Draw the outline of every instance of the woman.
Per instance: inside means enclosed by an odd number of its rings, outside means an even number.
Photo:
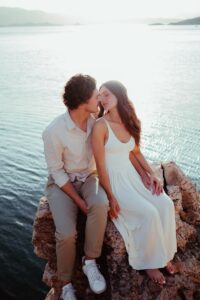
[[[174,205],[170,198],[163,192],[162,188],[148,163],[142,154],[140,148],[140,140],[141,126],[132,104],[128,98],[126,89],[119,81],[108,81],[101,86],[100,91],[100,102],[106,112],[102,118],[98,119],[93,129],[92,136],[92,144],[98,172],[100,181],[106,192],[109,200],[110,208],[109,214],[124,240],[129,259],[129,263],[135,270],[145,270],[150,278],[161,285],[165,283],[165,278],[159,269],[165,267],[170,274],[174,274],[174,267],[171,262],[177,249],[176,242],[176,231]],[[139,175],[131,162],[131,157],[136,159],[138,164],[143,168],[148,175],[151,181],[151,190],[145,187]],[[153,185],[156,184],[156,193],[153,192]]]

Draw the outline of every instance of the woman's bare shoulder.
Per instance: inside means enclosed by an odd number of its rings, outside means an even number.
[[[94,128],[98,129],[102,129],[103,130],[104,128],[104,131],[107,127],[105,121],[103,117],[99,118],[95,121]]]

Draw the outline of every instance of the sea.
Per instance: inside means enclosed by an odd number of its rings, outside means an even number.
[[[62,101],[62,96],[65,83],[73,75],[79,73],[88,74],[96,78],[98,87],[105,81],[113,79],[121,81],[127,88],[129,96],[142,123],[142,139],[141,148],[144,155],[150,163],[165,161],[175,161],[197,186],[200,190],[200,26],[156,26],[113,23],[109,24],[33,27],[0,27],[0,34],[0,299],[35,300],[40,300],[44,299],[48,289],[42,281],[42,274],[46,262],[35,255],[31,241],[32,235],[33,223],[39,200],[43,196],[47,173],[43,150],[41,135],[44,129],[56,116],[65,112],[65,107]]]

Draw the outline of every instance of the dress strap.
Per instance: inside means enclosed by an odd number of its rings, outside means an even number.
[[[109,124],[107,120],[103,117],[102,118],[105,122],[107,126],[108,128],[109,126]]]
[[[109,136],[110,134],[111,129],[109,123],[103,116],[102,118],[105,122],[107,126],[109,132]]]
[[[110,139],[113,133],[110,126],[109,122],[103,117],[102,118],[104,121],[108,129],[108,140],[107,141]]]

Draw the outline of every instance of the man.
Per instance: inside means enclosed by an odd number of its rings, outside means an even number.
[[[76,224],[78,207],[87,215],[84,249],[85,255],[82,260],[83,266],[83,271],[88,279],[91,290],[95,293],[99,294],[106,290],[106,283],[96,264],[96,260],[101,254],[104,235],[107,221],[108,201],[105,193],[103,189],[99,184],[90,141],[91,137],[91,132],[95,119],[90,115],[98,113],[98,91],[96,87],[95,79],[87,75],[78,74],[72,77],[66,84],[63,97],[63,101],[67,108],[66,112],[58,117],[47,127],[43,133],[44,149],[49,175],[46,191],[46,195],[51,209],[56,229],[56,244],[57,266],[58,277],[62,284],[61,300],[75,300],[76,298],[71,281],[73,272],[76,249]]]

